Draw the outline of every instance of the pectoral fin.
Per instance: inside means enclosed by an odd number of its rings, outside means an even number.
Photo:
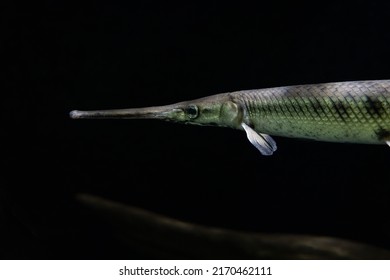
[[[275,141],[272,138],[272,137],[266,134],[258,133],[255,131],[250,127],[244,123],[241,124],[243,125],[241,125],[245,131],[247,135],[248,140],[260,151],[262,155],[271,155],[277,150],[277,146]]]

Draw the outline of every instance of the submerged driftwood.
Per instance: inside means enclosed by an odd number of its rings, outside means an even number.
[[[82,204],[93,210],[111,225],[117,237],[131,250],[136,250],[152,258],[187,259],[390,259],[390,251],[364,244],[331,237],[320,237],[305,235],[252,233],[209,227],[187,223],[137,208],[91,195],[81,194],[76,197]]]

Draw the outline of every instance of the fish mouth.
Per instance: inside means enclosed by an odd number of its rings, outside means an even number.
[[[178,113],[183,112],[183,110],[174,105],[168,105],[164,106],[159,106],[139,108],[123,109],[104,110],[86,111],[74,110],[69,113],[70,118],[75,119],[161,119],[174,120]]]

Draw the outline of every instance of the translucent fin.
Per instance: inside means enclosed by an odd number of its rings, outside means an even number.
[[[390,146],[390,140],[385,142],[387,143],[386,144]]]
[[[247,135],[248,140],[260,151],[262,155],[267,155],[267,156],[271,155],[277,150],[277,146],[275,141],[274,141],[270,135],[258,133],[244,123],[241,124],[243,125],[241,125],[245,131]]]

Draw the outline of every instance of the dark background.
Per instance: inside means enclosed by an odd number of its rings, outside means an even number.
[[[356,2],[352,5],[311,2],[298,4],[294,1],[251,4],[209,3],[205,5],[182,2],[171,4],[154,1],[131,2],[108,1],[89,4],[55,1],[27,5],[1,4],[1,45],[4,71],[2,77],[4,87],[1,96],[2,132],[2,171],[0,215],[1,239],[1,257],[7,259],[85,259],[113,259],[139,257],[125,250],[107,226],[77,203],[74,198],[76,193],[87,192],[197,224],[249,231],[273,233],[299,233],[340,237],[390,249],[389,201],[390,197],[390,150],[386,146],[322,143],[275,137],[279,148],[273,157],[264,157],[248,142],[243,132],[220,128],[188,126],[156,121],[70,120],[68,114],[70,110],[125,108],[167,104],[230,91],[309,83],[390,78],[390,4],[378,4],[385,1]]]

